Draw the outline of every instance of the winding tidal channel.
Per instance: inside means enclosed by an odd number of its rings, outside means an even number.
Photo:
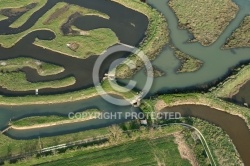
[[[182,30],[178,28],[178,20],[172,10],[168,5],[167,0],[148,0],[149,4],[161,12],[167,19],[170,32],[171,42],[178,49],[204,62],[203,66],[198,71],[190,73],[177,73],[176,70],[180,65],[180,61],[174,56],[173,50],[167,45],[152,64],[166,73],[166,75],[155,79],[153,86],[148,96],[158,94],[163,94],[177,90],[181,91],[183,90],[200,88],[204,85],[212,85],[228,76],[230,69],[234,68],[243,63],[250,62],[250,48],[241,48],[225,50],[221,49],[226,40],[242,21],[245,16],[249,15],[250,4],[250,0],[234,0],[240,9],[236,17],[228,26],[215,43],[207,47],[202,46],[200,43],[188,43],[192,36],[187,30]],[[99,11],[108,15],[111,19],[106,19],[95,16],[81,16],[74,21],[73,25],[82,30],[90,30],[98,28],[110,28],[118,37],[121,43],[134,46],[138,46],[143,39],[149,23],[146,16],[112,1],[100,0],[49,0],[46,5],[32,15],[28,21],[19,28],[12,28],[8,27],[18,18],[12,17],[6,20],[0,21],[0,35],[16,34],[25,31],[34,25],[38,19],[59,2],[66,2],[70,4],[74,4]],[[40,76],[37,71],[26,67],[21,70],[26,73],[28,82],[42,82],[65,78],[69,76],[73,76],[77,79],[75,84],[67,87],[55,89],[50,88],[40,89],[39,92],[41,95],[58,94],[75,91],[93,86],[92,77],[92,70],[97,56],[93,55],[86,59],[80,59],[42,48],[32,44],[36,38],[43,40],[51,40],[56,37],[53,32],[46,30],[41,30],[32,32],[20,40],[17,44],[10,48],[4,48],[0,46],[0,60],[21,57],[29,57],[53,64],[63,66],[66,70],[59,74],[48,76]],[[95,108],[107,112],[116,112],[141,111],[130,106],[124,107],[119,107],[106,102],[100,97],[95,97],[85,100],[66,103],[47,105],[12,106],[0,106],[0,131],[6,128],[10,119],[14,120],[32,116],[59,115],[67,116],[68,112],[76,112],[85,110],[91,108]],[[172,109],[182,111],[185,116],[194,116],[206,120],[223,128],[230,137],[235,145],[243,161],[246,165],[250,165],[250,160],[248,156],[250,153],[250,132],[244,120],[236,116],[207,107],[191,105],[186,106],[184,105]],[[11,129],[4,134],[15,139],[29,139],[47,136],[51,136],[68,133],[103,127],[113,124],[123,122],[125,120],[100,120],[95,119],[77,123],[36,129],[20,130]],[[120,52],[109,57],[101,68],[100,74],[100,80],[113,61],[121,57],[127,56],[126,53]],[[34,95],[34,91],[11,91],[0,87],[0,94],[14,97],[19,96]],[[132,78],[138,82],[136,88],[140,90],[144,85],[146,78],[142,69]],[[126,83],[129,80],[118,80],[122,83]]]

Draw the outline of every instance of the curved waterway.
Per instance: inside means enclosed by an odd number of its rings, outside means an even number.
[[[38,116],[55,115],[63,116],[68,117],[69,112],[82,112],[85,110],[95,108],[101,111],[105,116],[114,115],[114,117],[110,119],[105,119],[105,117],[100,119],[93,119],[85,121],[69,124],[65,124],[47,127],[32,129],[21,130],[11,129],[6,132],[6,135],[12,138],[17,139],[32,139],[40,137],[60,135],[61,134],[66,134],[86,130],[99,128],[109,126],[113,124],[118,124],[132,119],[129,117],[125,120],[125,113],[127,112],[131,113],[132,112],[139,112],[140,110],[139,108],[135,108],[131,106],[121,107],[111,104],[106,102],[102,97],[98,96],[99,97],[94,97],[83,101],[79,101],[71,103],[67,103],[48,105],[24,106],[1,106],[0,117],[0,131],[6,128],[10,120],[17,120],[26,117]],[[122,112],[120,120],[117,114],[115,118],[115,112]]]
[[[241,104],[245,104],[246,103],[249,107],[250,105],[250,93],[249,95],[250,89],[250,81],[249,81],[240,88],[238,93],[233,96],[232,95],[232,99],[233,101]]]
[[[205,120],[218,126],[222,128],[229,136],[231,138],[245,165],[250,165],[250,160],[249,156],[250,152],[250,132],[248,127],[244,120],[238,116],[229,114],[225,112],[205,106],[199,105],[181,105],[179,106],[169,107],[162,110],[160,111],[167,112],[179,112],[184,117],[196,117]]]
[[[238,27],[246,15],[249,15],[250,1],[246,0],[234,0],[240,8],[240,10],[235,19],[229,25],[213,45],[205,47],[197,42],[193,43],[187,42],[191,36],[187,30],[180,30],[178,27],[178,20],[173,12],[168,5],[166,0],[148,0],[148,3],[161,12],[167,19],[172,44],[180,50],[198,59],[202,60],[204,64],[200,70],[192,73],[176,73],[176,69],[180,66],[180,61],[173,55],[173,51],[167,46],[153,63],[157,67],[166,73],[166,75],[155,79],[153,86],[151,90],[151,95],[158,93],[165,93],[172,90],[181,90],[215,82],[227,75],[230,70],[241,63],[249,62],[250,58],[250,48],[242,48],[226,50],[222,50],[221,47],[234,30]],[[58,2],[66,2],[97,10],[110,16],[110,20],[94,16],[83,16],[76,19],[72,24],[83,30],[88,30],[96,28],[110,28],[115,32],[121,42],[130,45],[137,46],[143,38],[148,24],[146,16],[135,11],[113,2],[104,0],[49,0],[47,4],[38,11],[34,13],[28,21],[22,26],[18,28],[11,28],[8,26],[18,18],[14,18],[0,21],[0,35],[14,34],[25,31],[34,25],[36,21]],[[39,94],[55,94],[69,92],[85,88],[92,85],[92,71],[94,63],[97,57],[93,56],[83,60],[71,57],[36,46],[32,44],[37,36],[40,40],[52,40],[56,35],[49,31],[42,30],[30,33],[10,49],[0,47],[0,60],[21,57],[29,57],[65,67],[65,71],[57,75],[43,77],[38,75],[37,72],[29,68],[22,69],[26,74],[29,82],[48,81],[73,76],[76,78],[76,84],[67,87],[55,89],[41,89]],[[31,116],[54,115],[62,115],[66,116],[69,112],[73,112],[85,110],[89,108],[97,108],[104,111],[113,112],[121,111],[124,113],[130,111],[140,111],[138,110],[131,110],[131,107],[119,107],[108,103],[98,96],[87,100],[67,103],[48,105],[14,106],[0,106],[0,130],[4,129],[7,125],[10,119],[18,119]],[[229,134],[237,148],[245,164],[250,164],[245,155],[249,155],[249,130],[243,120],[236,116],[224,113],[220,111],[199,106],[191,106],[188,112],[186,110],[187,115],[199,117],[220,126]],[[23,130],[17,130],[11,129],[4,134],[16,139],[27,139],[36,138],[39,136],[50,136],[107,126],[115,123],[119,123],[125,120],[95,120],[37,129]],[[101,78],[105,72],[113,61],[120,57],[126,56],[125,53],[118,53],[111,56],[104,64],[100,73]],[[1,95],[14,96],[18,96],[34,94],[34,91],[30,91],[18,92],[0,88]],[[142,89],[146,79],[145,75],[142,70],[136,74],[134,78],[137,82],[137,88]],[[177,110],[181,112],[181,105]],[[121,80],[122,83],[128,80]]]
[[[160,11],[165,16],[168,21],[168,27],[170,31],[171,42],[176,47],[183,52],[203,61],[203,65],[198,71],[190,73],[177,73],[176,70],[180,65],[180,61],[173,55],[173,50],[167,46],[153,63],[157,67],[166,73],[164,76],[155,79],[149,95],[160,93],[164,93],[175,90],[183,90],[191,88],[206,87],[215,83],[222,79],[229,74],[230,70],[241,64],[250,61],[250,48],[241,48],[225,50],[221,49],[226,40],[241,23],[245,16],[249,15],[250,1],[246,0],[235,0],[240,9],[235,18],[230,23],[215,43],[207,47],[202,46],[199,42],[191,43],[188,42],[192,35],[186,30],[182,30],[178,28],[178,20],[168,4],[168,0],[148,0],[149,4]],[[0,34],[14,34],[26,30],[35,24],[36,20],[59,2],[65,2],[78,5],[92,9],[97,10],[110,16],[110,19],[106,19],[95,16],[82,16],[77,18],[72,24],[83,30],[89,30],[97,28],[109,28],[115,32],[121,42],[130,45],[134,46],[138,45],[144,36],[148,23],[146,16],[133,10],[127,8],[117,3],[109,1],[102,1],[94,0],[90,2],[86,0],[81,1],[51,0],[42,8],[33,14],[29,20],[22,26],[18,28],[9,28],[10,22],[9,23],[4,20],[0,22],[0,26],[3,30]],[[40,94],[55,94],[75,91],[81,89],[93,86],[92,75],[93,66],[97,56],[92,56],[84,60],[71,57],[36,46],[32,44],[37,35],[40,39],[49,40],[53,39],[55,35],[48,31],[36,31],[29,34],[15,45],[11,48],[7,49],[0,47],[0,60],[19,57],[29,57],[50,63],[59,65],[64,67],[65,71],[57,75],[49,76],[39,76],[36,71],[28,68],[22,70],[27,74],[27,80],[31,82],[50,81],[67,77],[72,76],[76,77],[76,84],[61,88],[47,88],[38,90]],[[116,53],[105,62],[99,74],[101,79],[111,63],[116,59],[128,55],[124,53]],[[35,91],[12,91],[1,88],[2,95],[12,96],[33,95]],[[146,78],[142,69],[133,78],[137,83],[136,89],[142,89],[145,83]],[[127,82],[127,80],[118,80],[121,82]]]
[[[176,69],[180,67],[180,62],[174,55],[172,49],[167,46],[153,63],[157,67],[166,73],[164,76],[155,79],[153,87],[151,89],[151,95],[158,93],[162,94],[168,92],[175,90],[196,89],[205,85],[211,85],[221,80],[229,74],[230,70],[234,68],[243,63],[246,63],[250,61],[250,48],[241,48],[225,50],[221,49],[225,42],[227,38],[231,36],[232,33],[240,24],[243,21],[244,17],[250,14],[250,0],[233,0],[238,5],[240,9],[235,18],[230,23],[224,31],[220,36],[216,42],[211,45],[206,47],[197,42],[192,43],[188,42],[192,37],[192,36],[187,30],[179,29],[178,24],[178,20],[172,9],[168,6],[168,0],[148,0],[147,2],[153,7],[160,11],[166,18],[168,22],[168,27],[170,31],[170,36],[172,44],[177,48],[183,52],[204,62],[203,66],[199,70],[195,72],[187,73],[177,73]],[[142,89],[146,80],[145,76],[144,71],[140,71],[135,75],[133,79],[137,81],[137,89]],[[120,82],[126,83],[128,80],[122,81]]]
[[[36,12],[19,28],[10,28],[9,26],[18,18],[15,17],[0,21],[0,35],[16,34],[24,31],[32,27],[37,21],[42,16],[59,2],[64,2],[77,5],[98,11],[108,15],[109,19],[96,16],[80,16],[71,24],[83,30],[90,30],[100,28],[109,28],[114,32],[115,32],[120,42],[127,45],[138,46],[145,36],[148,25],[148,20],[146,16],[140,13],[114,2],[102,0],[103,1],[97,0],[77,0],[73,1],[69,0],[49,0],[46,5]],[[76,58],[46,49],[40,47],[32,44],[35,40],[37,38],[41,40],[51,40],[56,37],[53,32],[46,30],[38,30],[28,34],[12,47],[10,48],[5,48],[0,46],[0,60],[4,60],[12,58],[23,57],[28,57],[64,67],[65,69],[63,73],[47,76],[41,76],[34,70],[27,67],[21,70],[25,72],[28,82],[43,82],[66,78],[70,76],[74,76],[76,80],[76,83],[70,86],[59,88],[47,88],[39,89],[39,94],[42,95],[57,94],[75,91],[93,86],[92,73],[94,64],[98,56],[94,55],[86,59],[82,59]],[[99,75],[101,80],[111,63],[115,60],[119,58],[128,56],[128,54],[124,52],[119,52],[114,54],[113,54],[107,58],[101,67]],[[24,91],[12,91],[4,88],[0,88],[1,94],[7,96],[17,96],[34,95],[36,90]]]

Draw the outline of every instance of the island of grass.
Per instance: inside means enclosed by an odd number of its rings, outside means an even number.
[[[61,32],[61,26],[67,22],[70,17],[77,12],[81,15],[93,15],[101,17],[108,19],[109,17],[104,14],[94,10],[81,7],[74,5],[70,5],[63,2],[59,2],[50,10],[46,13],[29,29],[23,32],[16,34],[4,35],[0,35],[1,45],[6,48],[10,47],[14,45],[24,36],[33,31],[43,29],[48,30],[48,29],[54,32],[56,36],[56,38],[50,41],[36,40],[34,44],[54,51],[61,52],[66,55],[73,56],[79,58],[86,58],[92,55],[98,55],[100,54],[109,47],[119,42],[117,37],[114,32],[109,29],[105,28],[96,29],[94,30],[88,31],[89,36],[81,35],[66,35]],[[79,48],[76,50],[72,50],[66,45],[73,42],[79,44]],[[21,17],[17,21],[21,19],[18,24],[22,23],[26,20]],[[66,10],[59,10],[66,7],[67,6]]]
[[[24,0],[14,4],[9,2],[8,0],[2,0],[1,3],[0,9],[0,13],[5,10],[7,9],[11,9],[9,13],[9,15],[13,15],[21,13],[21,16],[9,26],[12,28],[17,28],[21,26],[30,18],[33,13],[37,11],[44,6],[47,2],[47,0]],[[2,15],[4,14],[0,15],[0,20],[7,19],[8,17],[9,16],[4,16]]]
[[[47,45],[49,49],[49,47],[55,47],[60,51],[74,55],[76,52],[66,46],[69,43],[78,43],[74,38],[82,38],[82,36],[71,36],[73,35],[62,36],[61,32],[58,26],[64,24],[68,20],[68,16],[70,16],[75,13],[76,10],[83,13],[83,15],[96,15],[105,18],[109,17],[99,12],[83,8],[79,8],[78,6],[70,5],[70,7],[66,7],[67,11],[62,15],[55,17],[55,14],[52,18],[52,14],[56,13],[69,4],[63,3],[58,3],[41,18],[37,22],[33,27],[26,31],[15,35],[0,35],[0,39],[3,39],[3,46],[7,46],[9,47],[19,40],[23,36],[39,27],[39,29],[45,27],[44,23],[46,22],[46,27],[55,31],[57,36],[54,40],[58,41],[53,43],[57,45],[50,45],[50,41],[36,41],[35,44]],[[141,47],[145,53],[149,56],[150,59],[153,59],[161,49],[168,41],[168,32],[166,26],[167,26],[165,18],[158,12],[146,4],[139,1],[140,0],[125,1],[115,0],[115,2],[119,3],[125,6],[140,12],[146,14],[150,21],[150,23],[146,35],[147,36],[142,43]],[[77,100],[84,99],[97,95],[97,91],[93,88],[89,88],[91,89],[82,90],[75,92],[68,93],[64,95],[42,96],[38,96],[35,98],[32,96],[27,96],[26,101],[20,98],[8,97],[5,99],[5,97],[1,95],[1,104],[14,104],[15,101],[18,105],[26,103],[27,104],[36,104],[51,103],[58,103]],[[93,35],[98,35],[100,31],[100,35],[105,35],[105,39],[108,33],[114,34],[111,30],[107,29],[99,29],[91,31],[84,32],[85,37],[89,38],[90,34],[94,31]],[[120,77],[126,77],[129,75],[134,73],[134,71],[128,70],[126,64],[117,72]],[[80,55],[85,57],[87,57],[85,53],[89,52],[89,51],[93,53],[93,49],[90,47],[86,48],[85,46],[84,49],[76,49],[86,52]],[[108,46],[104,48],[95,46],[98,41],[94,40],[92,46],[96,48],[102,53]],[[102,85],[104,85],[107,92],[115,93],[105,81]],[[128,94],[119,94],[125,97],[129,96],[134,96],[136,93],[133,92]],[[72,30],[79,32],[79,29],[71,25]],[[103,40],[100,41],[106,44],[110,42]],[[54,19],[48,23],[48,20]],[[139,60],[137,59],[139,69]],[[156,74],[162,75],[163,73]],[[111,37],[113,35],[108,35]]]
[[[34,8],[31,9],[26,12],[14,22],[9,26],[12,28],[17,28],[23,25],[32,15],[34,13],[40,9],[46,4],[48,0],[30,0],[29,4],[30,3],[33,2],[31,3],[36,4]]]
[[[42,76],[52,75],[60,73],[64,71],[64,68],[56,65],[43,62],[31,58],[27,58],[21,57],[17,58],[5,60],[1,60],[0,63],[0,86],[9,90],[16,91],[23,91],[39,89],[44,88],[56,88],[63,87],[71,85],[73,85],[76,81],[74,77],[69,77],[59,80],[52,81],[46,82],[40,82],[32,83],[28,81],[27,81],[25,73],[21,71],[19,71],[25,67],[29,67],[33,69],[37,70],[38,74]]]
[[[7,19],[9,18],[5,16],[0,14],[0,21]]]
[[[53,81],[41,82],[37,82],[33,83],[28,81],[27,82],[26,75],[24,72],[12,72],[10,73],[0,73],[0,86],[3,88],[5,88],[12,91],[24,91],[40,89],[47,88],[57,88],[69,86],[75,84],[76,80],[75,81],[75,77],[69,77],[58,80]]]
[[[64,71],[64,68],[60,66],[52,64],[47,63],[37,60],[30,58],[20,57],[18,58],[11,59],[5,60],[0,60],[0,72],[3,73],[8,73],[16,71],[18,71],[23,68],[25,67],[29,67],[34,69],[37,70],[38,74],[42,76],[44,76],[58,74]]]
[[[208,1],[200,0],[192,0],[188,1],[184,0],[169,0],[169,4],[174,11],[179,20],[179,27],[190,30],[194,36],[196,41],[200,42],[203,45],[207,46],[215,42],[220,35],[224,30],[231,20],[235,17],[238,10],[238,6],[230,0],[218,0],[220,1],[212,0],[206,0]]]
[[[202,67],[203,63],[202,61],[198,59],[186,54],[182,52],[176,48],[172,48],[174,49],[174,53],[176,57],[180,60],[181,64],[180,68],[176,71],[179,73],[194,72],[198,70]]]
[[[225,48],[227,49],[232,48],[249,47],[250,47],[250,16],[246,16],[248,17],[245,17],[239,28],[236,29],[233,33],[231,37],[229,37],[224,47]]]
[[[76,112],[77,116],[70,117],[66,116],[50,115],[52,116],[39,116],[29,117],[21,119],[15,121],[12,120],[9,125],[12,127],[10,128],[18,129],[18,130],[35,128],[48,127],[56,125],[60,125],[64,124],[73,123],[84,121],[96,118],[101,115],[101,111],[100,111],[96,109],[90,109],[82,112]]]

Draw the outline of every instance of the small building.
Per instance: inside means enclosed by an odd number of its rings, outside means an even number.
[[[141,119],[140,122],[141,125],[146,125],[147,127],[148,124],[146,119]]]

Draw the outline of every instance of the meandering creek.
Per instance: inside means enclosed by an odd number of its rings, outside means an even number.
[[[246,0],[234,0],[240,8],[240,10],[235,19],[229,25],[213,45],[205,47],[198,43],[191,43],[187,42],[192,35],[186,31],[178,28],[178,21],[174,13],[167,4],[167,0],[148,0],[149,4],[161,12],[167,19],[172,44],[180,50],[198,59],[202,60],[204,64],[200,70],[192,73],[176,73],[176,69],[180,66],[179,60],[173,55],[173,51],[167,45],[164,49],[152,64],[166,73],[166,75],[155,79],[153,86],[148,96],[156,94],[166,93],[176,90],[183,90],[200,87],[204,85],[211,85],[227,76],[231,69],[242,63],[250,62],[250,48],[241,48],[226,50],[221,49],[226,40],[239,25],[245,16],[249,15],[250,1]],[[121,42],[130,45],[137,46],[143,38],[148,25],[147,17],[135,11],[113,2],[104,0],[77,0],[73,1],[67,0],[49,0],[47,4],[38,11],[34,13],[30,19],[22,26],[18,28],[9,28],[9,26],[16,18],[0,21],[0,35],[15,34],[28,29],[35,24],[36,20],[49,10],[58,2],[66,2],[79,5],[105,13],[110,16],[110,20],[94,16],[83,16],[76,19],[73,24],[77,27],[83,30],[89,30],[97,28],[110,28],[115,32]],[[45,40],[50,40],[54,38],[55,34],[46,30],[40,30],[29,34],[21,40],[14,46],[7,49],[0,46],[0,60],[19,57],[29,57],[65,67],[65,71],[59,74],[51,76],[39,76],[35,70],[28,68],[21,69],[27,74],[27,80],[31,82],[48,81],[65,78],[73,75],[76,79],[76,83],[71,86],[55,89],[46,88],[39,91],[42,94],[55,94],[69,92],[89,87],[93,85],[92,80],[92,71],[94,63],[97,57],[93,56],[83,60],[71,57],[36,46],[32,44],[36,37]],[[66,116],[69,112],[83,111],[89,108],[98,108],[105,111],[112,112],[123,111],[121,112],[136,111],[140,110],[129,107],[119,107],[106,102],[100,97],[95,97],[82,101],[78,101],[67,103],[48,105],[14,106],[0,106],[0,130],[4,129],[10,120],[33,116],[52,115],[62,115]],[[236,146],[245,164],[250,164],[250,160],[248,158],[250,146],[249,144],[250,140],[249,130],[244,121],[237,116],[231,115],[211,108],[200,106],[191,105],[171,108],[174,111],[181,111],[184,115],[194,116],[204,119],[221,127],[226,131]],[[92,120],[71,124],[43,128],[39,129],[22,130],[15,130],[11,129],[5,134],[16,139],[27,139],[36,138],[39,136],[49,136],[74,132],[106,126],[124,121],[124,119],[120,120]],[[116,53],[106,60],[101,69],[100,80],[111,64],[116,58],[127,56],[125,53]],[[11,91],[0,87],[1,95],[12,96],[21,96],[34,94],[34,91]],[[142,70],[135,75],[133,79],[137,81],[137,89],[141,89],[144,85],[146,77]],[[124,84],[128,80],[118,80]]]

